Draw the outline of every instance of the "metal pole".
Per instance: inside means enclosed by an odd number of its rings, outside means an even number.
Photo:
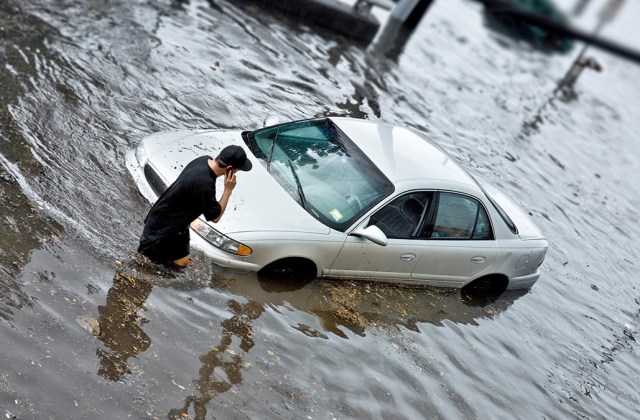
[[[413,10],[420,0],[400,0],[393,9],[391,13],[391,17],[398,20],[402,22],[406,21],[410,14]]]
[[[410,28],[416,28],[423,16],[429,8],[433,2],[433,0],[419,0],[407,18],[406,18],[404,26]]]
[[[574,6],[572,13],[573,16],[581,16],[588,4],[591,0],[578,0],[578,1]]]
[[[384,54],[392,58],[397,58],[402,51],[420,20],[433,2],[433,0],[401,0],[393,9],[378,36],[373,47],[373,51]]]

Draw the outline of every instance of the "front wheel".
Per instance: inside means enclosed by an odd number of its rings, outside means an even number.
[[[258,276],[262,277],[275,278],[287,280],[308,281],[316,277],[316,266],[312,261],[302,258],[287,258],[285,259],[276,261],[266,266],[258,272]]]

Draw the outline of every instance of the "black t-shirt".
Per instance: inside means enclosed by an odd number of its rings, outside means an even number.
[[[170,237],[188,228],[189,224],[202,214],[209,221],[218,217],[221,211],[220,205],[216,199],[216,192],[215,187],[216,175],[208,164],[209,156],[203,156],[195,159],[186,166],[178,177],[160,197],[150,211],[145,220],[145,225],[140,241],[144,243],[151,243],[161,239]]]

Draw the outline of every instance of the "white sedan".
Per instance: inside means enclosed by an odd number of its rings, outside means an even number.
[[[539,268],[548,249],[547,240],[523,210],[493,186],[469,173],[445,151],[421,132],[411,129],[358,119],[333,117],[289,122],[251,131],[223,130],[188,130],[164,132],[148,136],[126,155],[127,166],[141,194],[151,203],[176,179],[185,165],[198,156],[207,155],[215,158],[223,147],[232,144],[241,145],[254,165],[252,171],[238,173],[238,182],[223,218],[216,224],[201,217],[191,224],[191,245],[203,251],[218,265],[262,273],[286,270],[304,276],[374,280],[444,287],[484,286],[503,289],[531,288],[540,275]]]

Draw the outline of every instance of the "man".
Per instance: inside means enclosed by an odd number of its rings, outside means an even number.
[[[138,251],[153,261],[160,263],[172,263],[184,269],[189,263],[189,224],[202,214],[209,221],[218,222],[224,213],[229,199],[236,184],[236,174],[238,170],[249,171],[253,166],[247,158],[245,151],[239,146],[226,146],[215,159],[205,156],[197,158],[187,165],[175,181],[159,198],[146,217]],[[215,182],[217,177],[224,174],[224,191],[219,201],[216,200]]]

